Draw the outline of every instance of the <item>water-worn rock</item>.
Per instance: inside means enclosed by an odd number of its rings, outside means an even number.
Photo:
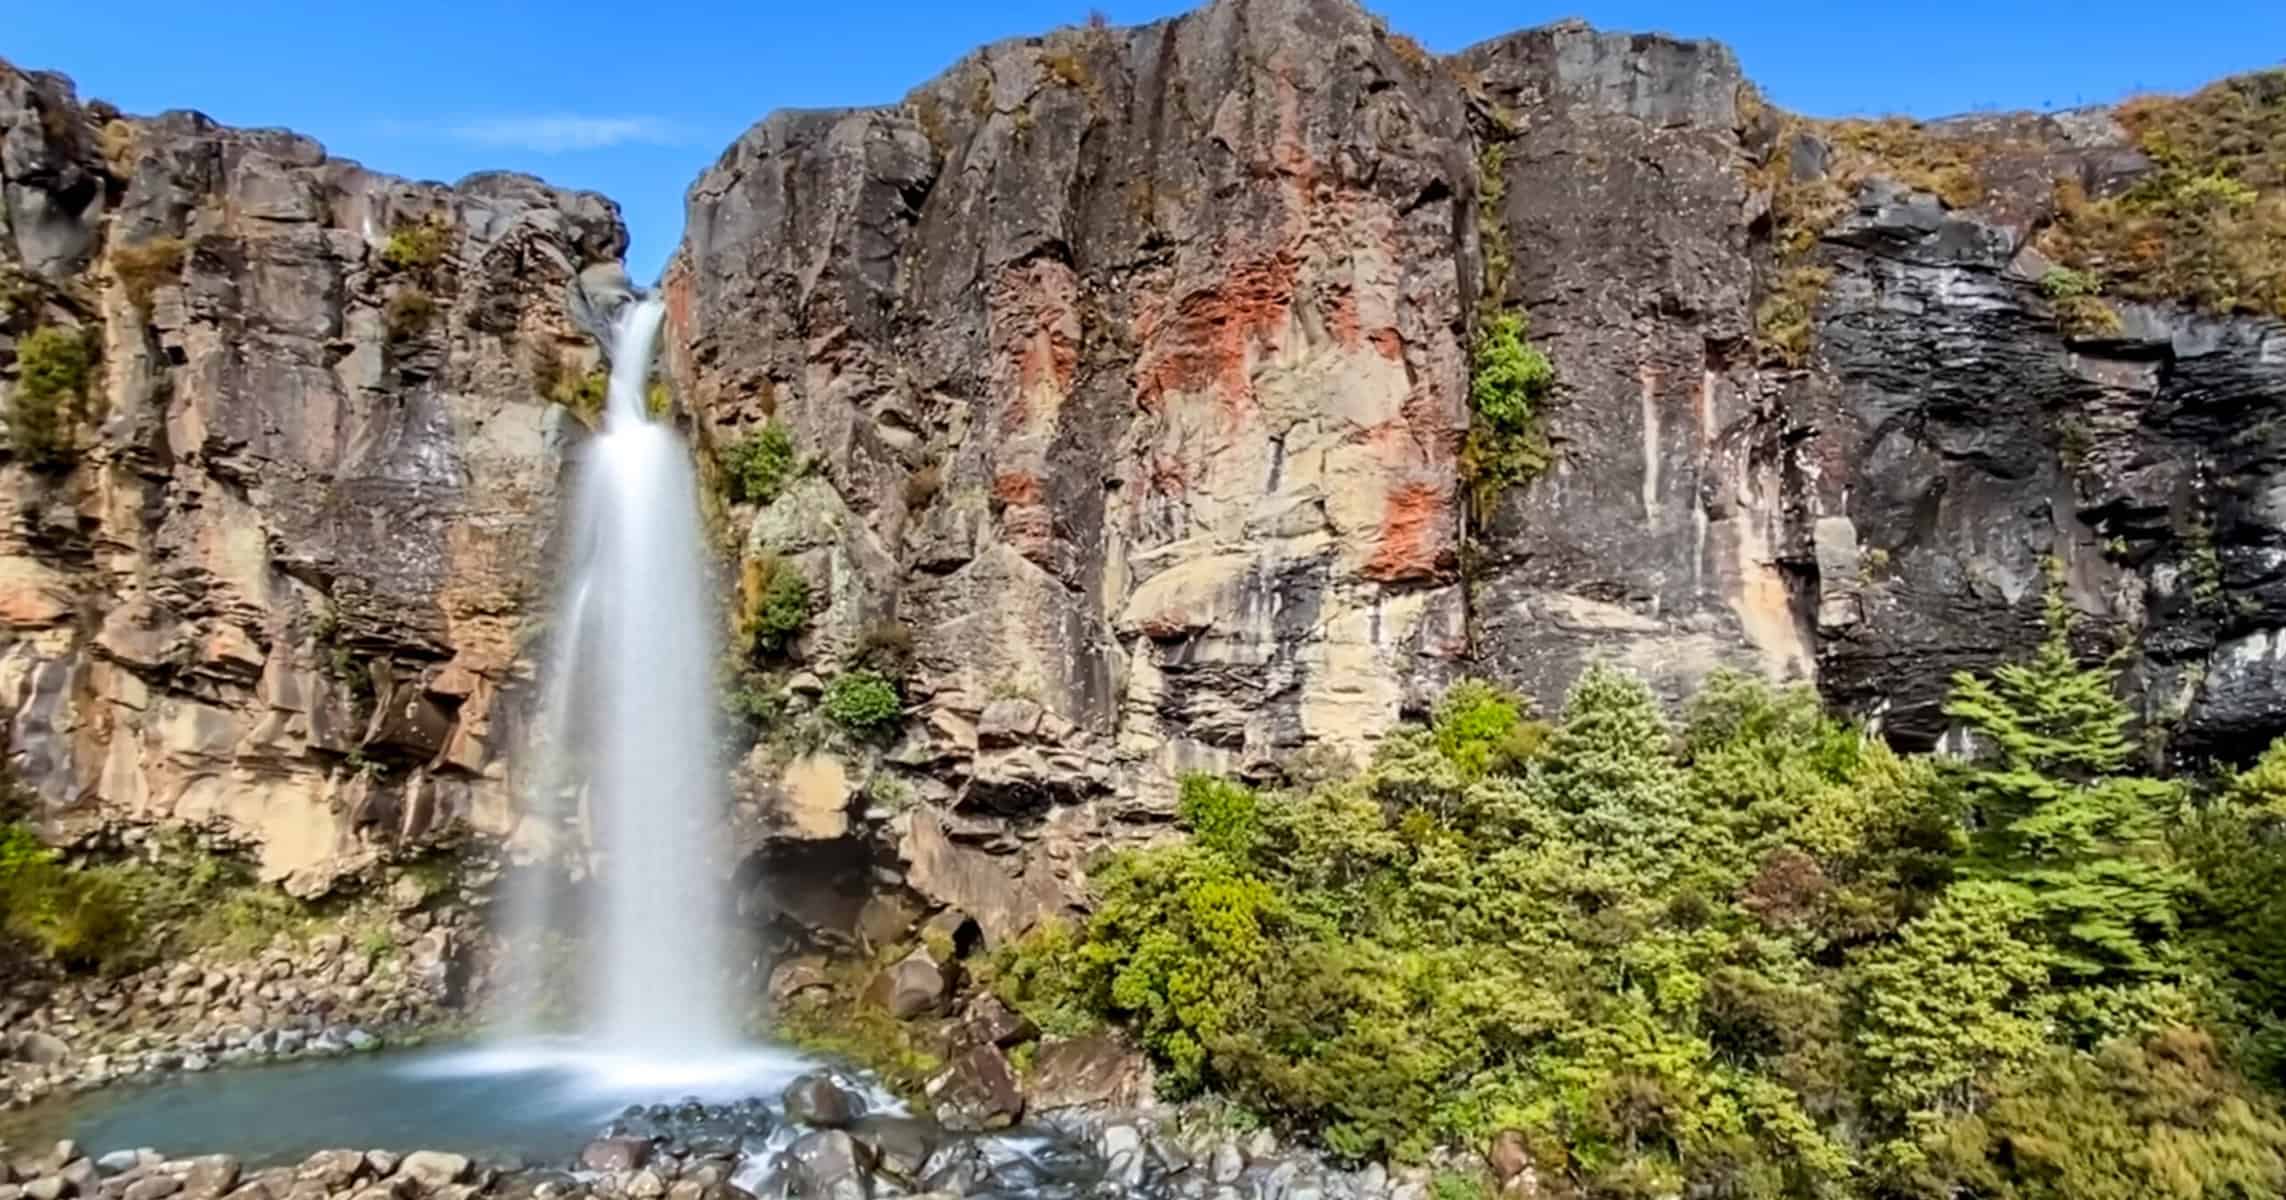
[[[926,948],[920,948],[878,971],[865,989],[864,1002],[887,1010],[894,1018],[907,1019],[941,1013],[951,996],[953,981],[950,970],[938,962]]]
[[[211,1154],[188,1160],[188,1169],[183,1178],[183,1200],[217,1200],[239,1184],[243,1167],[237,1157],[226,1154]]]
[[[398,1173],[413,1180],[417,1185],[425,1189],[435,1189],[445,1185],[460,1182],[469,1172],[472,1163],[466,1156],[444,1152],[423,1150],[406,1154],[398,1167]]]
[[[128,1185],[123,1194],[124,1200],[164,1200],[185,1189],[182,1178],[166,1174],[154,1174],[145,1176]]]
[[[861,1096],[840,1086],[829,1076],[821,1072],[814,1072],[797,1078],[785,1088],[781,1095],[781,1106],[788,1120],[817,1128],[844,1128],[864,1112],[864,1102]]]
[[[892,1173],[908,1181],[917,1179],[943,1139],[939,1127],[927,1121],[906,1117],[876,1115],[861,1118],[850,1126],[850,1134],[866,1146],[881,1170]]]
[[[602,1172],[621,1172],[638,1168],[648,1162],[652,1146],[647,1138],[612,1136],[593,1139],[580,1151],[579,1164],[584,1169]]]
[[[871,1150],[841,1129],[819,1129],[804,1135],[790,1144],[786,1152],[794,1167],[803,1195],[814,1200],[867,1200],[871,1193]]]
[[[1001,1129],[1012,1125],[1023,1114],[1024,1100],[1006,1057],[997,1046],[986,1044],[967,1050],[923,1087],[937,1121],[949,1130],[970,1131]]]

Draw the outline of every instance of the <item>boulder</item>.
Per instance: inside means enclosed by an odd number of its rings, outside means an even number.
[[[151,1174],[137,1180],[127,1186],[122,1194],[123,1200],[165,1200],[184,1189],[183,1179],[167,1174]]]
[[[840,1086],[829,1076],[821,1072],[813,1072],[797,1078],[781,1093],[781,1106],[788,1121],[823,1129],[844,1129],[865,1111],[863,1097]]]
[[[373,1177],[364,1152],[348,1149],[335,1149],[316,1152],[309,1156],[296,1168],[294,1178],[296,1183],[314,1184],[328,1191],[339,1191],[356,1181]]]
[[[1006,1057],[996,1045],[981,1045],[968,1050],[924,1086],[937,1121],[949,1130],[979,1131],[1007,1128],[1023,1114],[1024,1101]]]
[[[793,1164],[801,1194],[811,1200],[868,1200],[871,1194],[870,1172],[873,1164],[870,1148],[841,1129],[819,1129],[799,1137],[788,1147],[787,1154]]]
[[[942,1013],[951,993],[953,982],[950,971],[935,960],[926,948],[920,948],[879,971],[865,989],[864,1002],[887,1011],[899,1020]]]
[[[970,1001],[961,1030],[961,1040],[972,1045],[995,1045],[1005,1049],[1036,1038],[1040,1034],[1037,1025],[1028,1017],[1015,1011],[989,992],[982,992]]]
[[[436,1151],[422,1150],[407,1154],[400,1164],[398,1174],[411,1179],[424,1190],[432,1190],[458,1182],[468,1174],[471,1164],[469,1159],[461,1155]]]
[[[1148,1061],[1141,1053],[1108,1034],[1096,1034],[1042,1043],[1026,1083],[1029,1106],[1036,1112],[1085,1107],[1133,1108],[1144,1104],[1152,1094],[1152,1079]]]
[[[592,1140],[580,1151],[579,1164],[583,1169],[602,1172],[623,1172],[643,1166],[649,1159],[652,1147],[648,1139],[626,1136],[609,1136]]]
[[[240,1160],[228,1154],[212,1154],[191,1159],[189,1169],[184,1176],[184,1200],[217,1200],[238,1185],[242,1171]]]
[[[768,993],[773,1002],[783,1004],[809,992],[830,990],[831,981],[821,963],[813,958],[804,957],[781,962],[772,969],[768,985]]]
[[[19,1061],[40,1065],[54,1065],[64,1061],[70,1056],[70,1048],[62,1039],[42,1031],[32,1030],[11,1035],[8,1046],[9,1056]]]
[[[916,1179],[943,1139],[941,1129],[929,1121],[908,1117],[876,1115],[862,1118],[851,1126],[849,1132],[868,1148],[879,1170],[893,1174],[908,1182]]]

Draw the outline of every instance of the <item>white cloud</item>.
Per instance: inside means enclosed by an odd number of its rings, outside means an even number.
[[[612,116],[541,115],[481,118],[449,123],[442,131],[453,140],[491,147],[521,149],[541,153],[559,153],[599,149],[628,144],[671,145],[683,140],[675,124],[661,118],[648,116]]]

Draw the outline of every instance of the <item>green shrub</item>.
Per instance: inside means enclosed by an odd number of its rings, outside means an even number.
[[[1607,667],[1583,673],[1556,719],[1535,733],[1523,702],[1483,682],[1455,685],[1425,728],[1392,732],[1361,771],[1275,792],[1191,776],[1177,798],[1188,841],[1121,853],[1092,874],[1096,902],[1084,926],[1047,925],[997,952],[982,973],[1001,997],[1051,1030],[1117,1023],[1151,1054],[1170,1095],[1216,1094],[1347,1159],[1420,1159],[1437,1145],[1483,1146],[1501,1129],[1522,1131],[1545,1189],[1584,1196],[1897,1197],[2273,1194],[2277,1119],[2271,1100],[2240,1077],[2234,1057],[2274,1076],[2286,982],[2286,744],[2194,810],[2180,782],[2149,777],[2106,670],[2073,660],[2061,609],[2051,639],[2028,661],[1957,681],[1949,709],[1990,751],[1969,761],[1900,753],[1822,711],[1814,693],[1718,673],[1671,727],[1643,684]],[[2067,1136],[2078,1113],[2092,1123],[2084,1143]],[[2167,1033],[2189,1019],[2222,1035]]]
[[[861,669],[845,672],[834,677],[826,686],[821,708],[827,718],[844,729],[861,734],[877,734],[891,730],[902,721],[902,703],[896,685],[876,672]]]
[[[1525,340],[1526,320],[1519,312],[1501,311],[1488,318],[1478,332],[1472,355],[1470,389],[1472,418],[1461,458],[1461,473],[1474,489],[1478,512],[1487,512],[1500,491],[1529,481],[1550,465],[1552,453],[1542,426],[1543,412],[1555,382],[1554,369],[1544,354]]]
[[[179,839],[162,839],[158,859],[66,865],[19,824],[0,825],[0,935],[68,969],[114,973],[142,966],[173,954],[212,948],[250,954],[278,934],[307,932],[316,918],[307,906],[256,880],[243,864],[196,848]]]
[[[440,218],[429,216],[416,220],[400,221],[394,225],[382,249],[381,258],[386,266],[398,271],[418,271],[433,267],[443,260],[450,246],[451,231]]]
[[[722,452],[721,462],[727,495],[733,502],[769,504],[796,474],[797,460],[790,435],[783,425],[774,421],[765,424],[757,431],[727,446]]]
[[[56,326],[43,326],[26,335],[17,345],[17,375],[10,406],[10,441],[16,455],[30,463],[49,464],[67,461],[73,450],[77,424],[86,416],[95,360],[94,347],[87,332]]]
[[[1257,795],[1246,786],[1209,775],[1195,773],[1184,776],[1179,785],[1178,818],[1199,846],[1242,860],[1250,853],[1262,834]]]
[[[809,586],[805,577],[796,569],[774,555],[765,553],[746,560],[741,567],[741,635],[752,655],[774,656],[785,653],[808,625],[811,604]]]

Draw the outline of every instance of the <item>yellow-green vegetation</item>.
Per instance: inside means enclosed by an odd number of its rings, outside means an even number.
[[[719,455],[724,485],[732,502],[769,504],[797,473],[798,463],[791,436],[783,424],[773,420],[722,449]]]
[[[139,311],[148,311],[158,287],[179,281],[186,255],[186,244],[179,238],[161,237],[137,244],[116,246],[110,252],[111,270],[131,304]],[[105,129],[121,127],[117,122]]]
[[[883,1009],[863,1002],[861,996],[873,970],[903,954],[904,946],[884,949],[878,965],[858,958],[827,968],[828,987],[800,994],[775,1013],[772,1032],[801,1049],[855,1063],[874,1071],[891,1091],[908,1098],[918,1098],[927,1080],[944,1066],[939,1047],[931,1042],[922,1024],[898,1020]]]
[[[1553,454],[1542,425],[1542,415],[1555,383],[1554,369],[1545,354],[1525,340],[1526,322],[1521,313],[1499,310],[1480,325],[1472,352],[1470,387],[1471,421],[1461,455],[1461,474],[1473,490],[1474,512],[1488,515],[1500,492],[1531,480],[1550,465]]]
[[[2118,196],[2090,197],[2072,180],[2059,184],[2057,218],[2036,241],[2047,255],[2100,281],[2104,291],[2139,300],[2181,300],[2214,312],[2244,312],[2286,317],[2286,68],[2229,78],[2187,96],[2142,98],[2121,105],[2115,114],[2153,164],[2151,170]]]
[[[663,380],[653,380],[648,386],[645,393],[646,411],[653,420],[665,419],[673,410],[673,397],[671,387]]]
[[[391,269],[402,271],[419,271],[431,268],[442,262],[450,245],[451,232],[441,219],[434,215],[414,220],[401,220],[394,225],[381,251],[382,262]]]
[[[903,719],[902,702],[896,683],[878,672],[863,668],[843,671],[827,683],[820,708],[827,719],[848,732],[863,736],[881,735],[894,730]]]
[[[1552,451],[1543,428],[1544,406],[1554,390],[1554,370],[1544,353],[1526,341],[1527,319],[1507,305],[1506,294],[1512,264],[1503,205],[1505,190],[1503,144],[1488,144],[1479,161],[1477,207],[1480,251],[1484,260],[1479,317],[1471,348],[1471,422],[1461,453],[1460,473],[1471,489],[1472,511],[1480,521],[1489,515],[1501,491],[1529,481],[1551,465]]]
[[[2244,777],[2204,782],[2153,776],[2111,669],[2076,661],[2061,600],[2051,601],[2049,637],[2030,660],[1957,680],[1947,710],[1986,749],[1974,759],[1903,754],[1824,712],[1814,694],[1732,674],[1713,677],[1674,726],[1640,681],[1593,667],[1544,726],[1520,699],[1481,683],[1454,688],[1426,726],[1389,736],[1361,773],[1277,792],[1195,777],[1179,795],[1188,842],[1120,854],[1095,873],[1097,904],[1084,927],[1048,926],[1000,953],[987,977],[1000,994],[1050,1030],[1119,1023],[1154,1057],[1170,1095],[1216,1094],[1346,1158],[1418,1158],[1438,1143],[1483,1149],[1500,1130],[1519,1131],[1552,1195],[1881,1198],[2286,1195],[2286,1128],[2272,1092],[2286,1072],[2286,742]]]
[[[24,336],[16,346],[16,376],[9,410],[9,437],[15,455],[28,462],[47,465],[66,461],[72,453],[77,425],[87,414],[96,355],[89,331],[58,326],[43,326]]]
[[[1760,172],[1759,183],[1770,191],[1774,242],[1773,283],[1757,309],[1757,341],[1769,362],[1798,367],[1808,356],[1815,304],[1832,275],[1812,260],[1818,242],[1849,209],[1860,186],[1874,177],[1888,177],[1907,187],[1933,194],[1950,207],[1967,207],[1982,199],[1985,191],[1979,166],[1997,145],[1987,140],[1943,136],[1925,124],[1903,118],[1818,121],[1786,113],[1778,117],[1776,147]],[[1816,137],[1827,149],[1821,171],[1797,173],[1794,155],[1803,134]]]
[[[749,657],[770,657],[784,654],[807,625],[811,606],[810,588],[802,573],[773,554],[765,552],[746,559],[741,566],[739,635]]]
[[[585,370],[574,369],[553,347],[535,344],[530,348],[527,358],[535,392],[542,400],[568,408],[591,429],[599,426],[607,399],[609,372],[600,364]]]
[[[313,909],[256,880],[243,862],[194,847],[182,837],[161,840],[153,857],[72,865],[40,842],[26,825],[0,823],[0,938],[69,969],[115,973],[188,952],[213,949],[252,954],[282,933],[298,937],[312,930],[319,918]]]
[[[384,321],[387,334],[392,341],[405,341],[416,337],[428,328],[436,313],[436,304],[426,291],[416,287],[402,287],[392,293],[384,307]]]
[[[1787,366],[1798,366],[1807,360],[1812,338],[1815,305],[1831,278],[1831,270],[1817,265],[1799,265],[1785,269],[1757,309],[1756,318],[1758,335],[1765,351]]]
[[[2087,272],[2059,267],[2045,271],[2039,282],[2040,291],[2053,302],[2059,328],[2070,337],[2093,337],[2117,334],[2121,329],[2121,319],[2117,311],[2101,297],[2103,286],[2101,278]]]

